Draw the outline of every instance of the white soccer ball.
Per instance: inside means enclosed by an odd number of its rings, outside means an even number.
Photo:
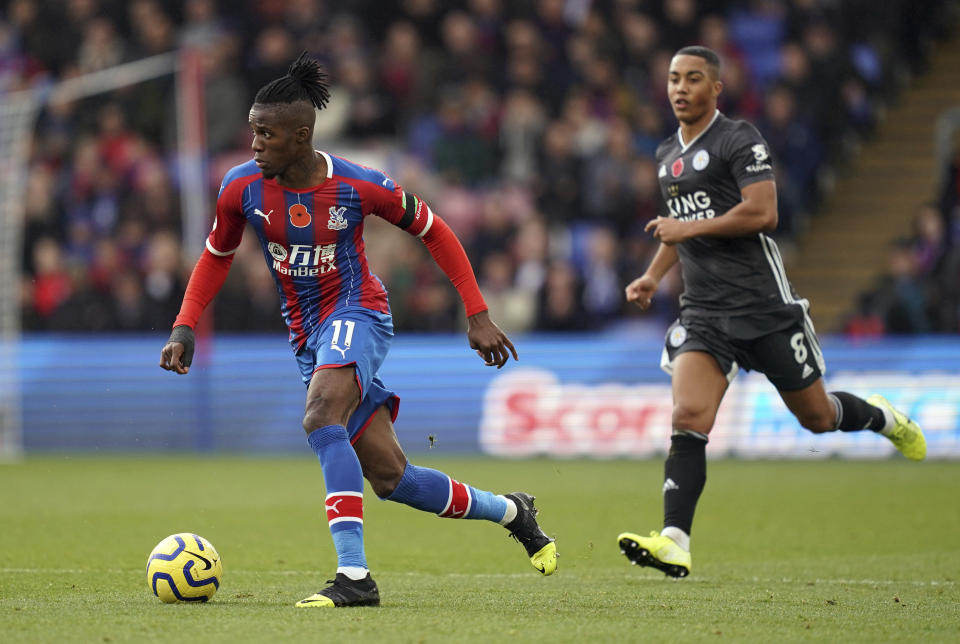
[[[191,533],[178,533],[166,537],[152,550],[147,563],[147,582],[153,593],[164,603],[193,602],[207,602],[219,589],[222,576],[222,563],[219,555],[211,543],[202,537]]]

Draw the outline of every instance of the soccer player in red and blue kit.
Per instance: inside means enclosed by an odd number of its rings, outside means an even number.
[[[466,307],[469,343],[488,366],[502,367],[517,350],[491,319],[467,256],[453,232],[421,199],[403,189],[382,172],[312,149],[315,109],[322,109],[329,100],[326,77],[318,62],[301,54],[285,75],[260,88],[249,114],[254,159],[228,171],[221,186],[214,225],[188,284],[170,339],[162,349],[160,367],[183,375],[188,372],[194,349],[194,328],[202,312],[222,286],[246,225],[257,235],[281,297],[281,309],[307,391],[303,427],[321,465],[326,489],[325,510],[338,558],[337,574],[331,585],[295,604],[299,607],[379,606],[379,591],[368,570],[363,543],[363,479],[367,478],[378,497],[451,518],[484,519],[500,523],[523,545],[533,566],[546,576],[557,570],[556,544],[538,527],[532,495],[520,492],[500,496],[465,485],[436,470],[409,464],[393,429],[400,399],[376,376],[394,334],[385,286],[368,270],[362,237],[364,217],[374,213],[420,239],[456,288]]]

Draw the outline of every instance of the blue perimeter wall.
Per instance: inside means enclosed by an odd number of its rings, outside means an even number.
[[[644,457],[663,453],[669,441],[670,390],[668,377],[659,369],[660,339],[626,334],[527,335],[513,338],[522,358],[501,370],[484,367],[460,333],[447,335],[398,335],[380,375],[402,398],[396,432],[407,452],[460,453],[482,452],[499,456]],[[199,354],[189,375],[180,377],[157,367],[165,335],[98,336],[26,335],[17,348],[12,385],[19,395],[23,446],[28,453],[48,451],[232,451],[272,453],[307,449],[301,422],[305,391],[289,345],[281,335],[217,335]],[[865,395],[878,390],[924,424],[932,457],[960,459],[960,337],[932,337],[859,342],[829,337],[821,339],[828,368],[827,387]],[[888,442],[868,432],[815,437],[800,429],[762,375],[741,373],[726,397],[711,438],[711,455],[763,458],[884,457],[893,453]]]

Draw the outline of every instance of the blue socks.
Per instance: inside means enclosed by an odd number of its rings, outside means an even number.
[[[329,425],[315,430],[308,435],[308,442],[318,458],[322,468],[327,493],[325,504],[328,522],[338,558],[338,572],[343,572],[352,578],[363,578],[367,570],[363,539],[363,475],[359,461],[350,443],[347,431],[342,425]],[[505,497],[465,485],[434,469],[420,467],[407,463],[402,477],[395,490],[386,499],[450,518],[482,519],[505,524],[510,504]],[[517,515],[514,508],[509,519]]]
[[[308,442],[320,461],[327,492],[325,507],[329,526],[338,558],[338,572],[346,570],[355,574],[367,569],[363,541],[363,489],[364,481],[361,467],[355,452],[350,444],[346,429],[341,425],[329,425],[315,430],[308,435]]]
[[[441,517],[475,519],[482,519],[501,523],[507,510],[507,501],[504,497],[463,484],[436,470],[407,463],[404,473],[395,490],[385,499],[405,504],[420,510],[436,513]]]

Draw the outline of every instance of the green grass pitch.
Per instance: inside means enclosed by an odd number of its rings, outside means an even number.
[[[557,539],[561,565],[556,575],[543,579],[501,527],[487,523],[442,519],[366,495],[365,530],[368,560],[381,589],[383,605],[375,609],[297,610],[293,602],[319,589],[334,572],[335,558],[322,510],[323,491],[320,467],[312,458],[45,457],[0,467],[0,640],[7,642],[261,642],[486,642],[773,641],[848,642],[960,642],[960,464],[948,462],[909,463],[900,459],[876,462],[711,462],[693,534],[693,571],[690,578],[676,582],[653,570],[630,566],[614,543],[618,532],[659,529],[661,461],[503,461],[433,457],[415,460],[442,469],[461,481],[500,492],[526,490],[536,494],[542,526]],[[208,605],[163,605],[148,591],[145,575],[146,556],[161,538],[181,530],[202,534],[218,548],[224,564],[223,585]]]

